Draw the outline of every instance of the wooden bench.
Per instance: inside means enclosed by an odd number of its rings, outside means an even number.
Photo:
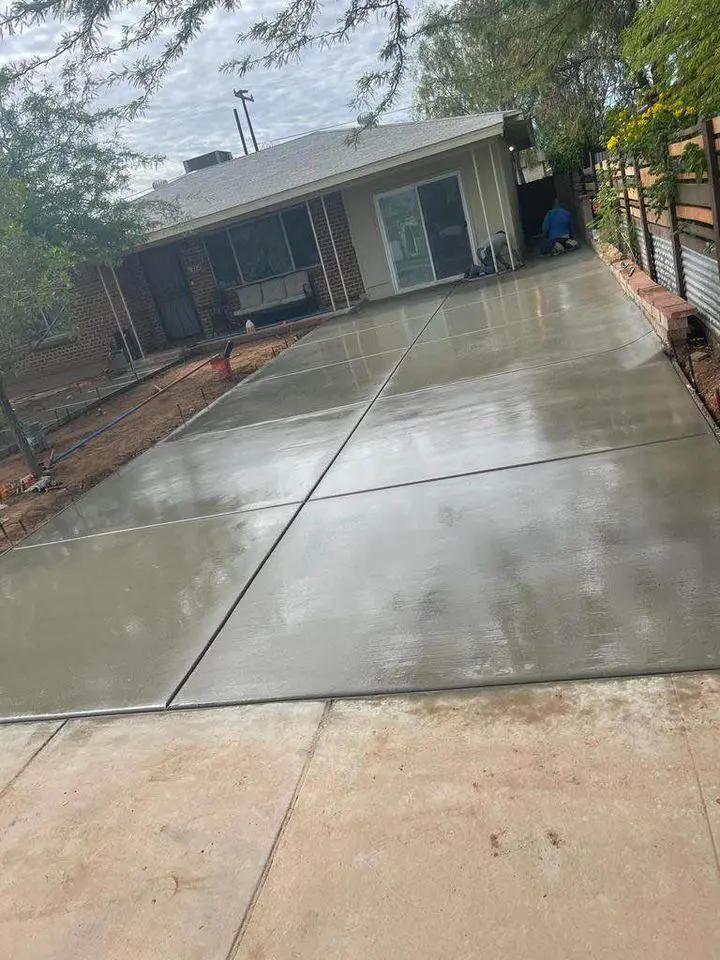
[[[233,311],[233,316],[237,318],[258,320],[262,321],[262,315],[279,313],[284,308],[307,301],[309,307],[315,298],[307,271],[299,271],[287,275],[238,287],[235,291],[239,305]]]

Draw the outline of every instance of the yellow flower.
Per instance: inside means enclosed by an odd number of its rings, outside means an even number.
[[[679,119],[682,118],[683,114],[683,110],[681,107],[680,109],[676,109],[674,112],[675,117]]]
[[[696,109],[691,106],[689,106],[685,108],[685,114],[688,115],[692,115],[696,113]]]
[[[619,140],[617,136],[611,136],[607,143],[607,149],[612,150],[616,149],[619,143]]]

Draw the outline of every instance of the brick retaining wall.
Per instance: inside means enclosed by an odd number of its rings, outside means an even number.
[[[616,248],[608,244],[597,244],[596,248],[599,255],[609,266],[617,281],[629,296],[640,308],[661,340],[667,345],[676,348],[686,342],[688,331],[688,318],[695,315],[695,310],[687,301],[657,283],[636,264],[631,260],[622,257]]]

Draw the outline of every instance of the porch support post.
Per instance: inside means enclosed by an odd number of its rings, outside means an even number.
[[[493,142],[490,140],[489,147],[493,172],[500,208],[503,226],[508,243],[508,247],[511,265],[511,269],[515,271],[516,267],[513,250],[514,237],[509,233],[497,172],[493,148]]]
[[[321,201],[335,259],[340,277],[344,295],[348,309],[350,306],[350,302],[346,284],[334,238],[331,225],[329,218],[325,201],[325,196],[321,194]]]
[[[139,350],[141,358],[145,359],[146,355],[137,332],[118,278],[114,266],[111,266],[111,271],[128,320],[135,340]]]
[[[491,238],[491,234],[481,182],[476,156],[475,150],[471,150],[476,181],[477,188],[479,193],[481,204],[484,219],[487,233],[488,241],[490,245],[491,253],[496,275],[499,271],[494,248]]]
[[[112,312],[123,344],[124,345],[130,367],[136,379],[138,379],[129,347],[128,343],[113,302],[100,264],[98,264],[97,269],[104,291]]]
[[[309,201],[306,200],[306,207],[313,235],[320,260],[320,263],[331,303],[333,312],[337,312],[337,308],[330,284],[328,275],[313,219]]]

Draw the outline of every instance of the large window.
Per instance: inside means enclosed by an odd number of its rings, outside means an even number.
[[[35,341],[58,335],[69,333],[73,327],[72,317],[67,308],[69,302],[62,300],[56,300],[51,306],[38,314],[28,328],[30,341]]]
[[[228,230],[205,236],[204,241],[216,280],[219,284],[247,284],[278,276],[319,264],[319,257],[306,207],[298,206],[273,215],[241,223]]]

